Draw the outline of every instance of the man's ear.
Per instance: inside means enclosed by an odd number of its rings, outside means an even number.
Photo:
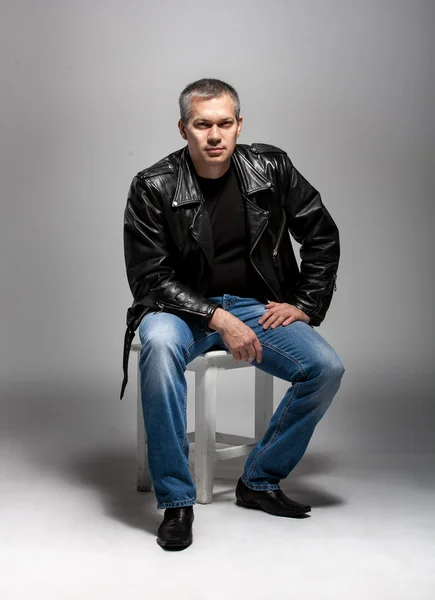
[[[243,121],[243,117],[239,117],[238,126],[237,138],[238,136],[239,138],[239,136],[241,132]]]
[[[183,139],[187,140],[187,136],[185,131],[185,127],[183,121],[180,119],[178,122],[178,126],[180,133],[183,138]]]

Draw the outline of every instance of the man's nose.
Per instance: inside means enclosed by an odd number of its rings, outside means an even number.
[[[217,125],[215,125],[210,128],[208,136],[209,140],[213,140],[220,141],[221,138],[220,131]]]

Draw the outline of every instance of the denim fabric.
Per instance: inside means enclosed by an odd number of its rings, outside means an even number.
[[[258,321],[265,311],[265,304],[256,299],[225,294],[208,298],[222,304],[223,308],[241,320],[255,332],[263,348],[262,363],[253,360],[252,365],[292,384],[276,409],[265,433],[252,450],[245,463],[242,479],[247,486],[255,490],[279,489],[279,481],[286,478],[303,456],[317,423],[321,419],[339,388],[344,369],[341,359],[334,350],[313,327],[301,321],[264,330]],[[217,344],[228,351],[218,332],[201,330],[187,323],[177,316],[166,312],[150,312],[144,316],[139,326],[139,334],[142,347],[140,361],[142,406],[147,437],[149,469],[159,509],[195,504],[196,492],[188,463],[189,445],[186,429],[187,384],[185,374],[186,365],[200,354]]]

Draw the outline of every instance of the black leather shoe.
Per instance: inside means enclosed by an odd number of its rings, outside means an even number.
[[[237,505],[247,508],[262,510],[270,514],[287,517],[308,517],[307,512],[311,511],[310,505],[304,505],[292,500],[283,493],[281,489],[275,490],[264,490],[266,491],[253,490],[247,487],[240,478],[238,481],[236,489],[236,501]]]
[[[189,546],[192,542],[192,525],[194,518],[193,505],[180,507],[167,508],[164,514],[164,518],[158,529],[158,534],[157,543],[163,548],[169,550],[182,550]]]

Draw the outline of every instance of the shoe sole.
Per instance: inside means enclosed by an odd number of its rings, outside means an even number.
[[[156,541],[161,547],[167,550],[182,550],[188,547],[192,544],[193,540],[194,539],[191,539],[187,542],[184,544],[175,543],[171,542],[166,542],[162,541],[157,538]]]
[[[310,512],[311,508],[307,510],[303,510],[286,514],[280,514],[266,509],[261,507],[257,504],[252,502],[236,499],[236,504],[243,507],[262,511],[276,516],[291,517],[307,516],[305,513]]]

